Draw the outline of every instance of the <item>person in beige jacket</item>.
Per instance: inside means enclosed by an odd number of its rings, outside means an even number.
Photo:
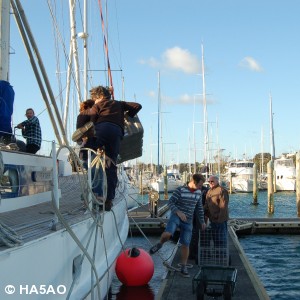
[[[212,235],[214,242],[215,248],[226,250],[227,244],[227,222],[229,218],[229,211],[228,207],[229,203],[229,196],[228,191],[219,184],[219,180],[217,176],[210,176],[208,181],[210,188],[207,193],[204,208],[205,214],[208,218],[210,222],[210,227],[212,231]]]

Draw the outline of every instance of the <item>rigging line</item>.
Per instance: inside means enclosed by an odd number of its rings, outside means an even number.
[[[60,130],[62,137],[63,142],[68,145],[68,139],[67,139],[60,115],[56,104],[54,96],[44,64],[41,57],[36,43],[28,22],[24,11],[22,6],[20,2],[20,0],[15,0],[16,5],[19,13],[19,17],[21,20],[23,24],[23,28],[25,31],[31,46],[34,52],[35,56],[35,60],[38,64],[40,73],[41,73],[43,80],[45,86],[51,102],[53,104],[54,112],[56,117],[56,121]],[[57,137],[58,140],[61,141],[61,137]],[[52,122],[52,126],[54,124],[53,123],[54,119]]]
[[[43,98],[45,103],[48,108],[49,115],[56,137],[60,144],[62,144],[62,140],[57,126],[55,120],[54,114],[50,108],[51,107],[49,101],[44,85],[45,83],[49,94],[51,93],[50,99],[53,94],[43,67],[41,60],[38,60],[40,69],[38,70],[37,66],[36,61],[33,54],[33,49],[37,60],[39,56],[38,50],[32,35],[23,9],[19,0],[15,0],[15,2],[11,0],[11,6],[13,11],[17,26],[19,30],[26,50],[29,57],[30,62],[39,87]],[[64,139],[65,137],[63,128],[60,128]],[[39,72],[39,71],[42,72],[42,79]],[[56,115],[56,116],[58,120],[58,115]],[[52,105],[54,103],[51,101]],[[44,83],[42,80],[43,77]]]
[[[83,252],[90,263],[92,267],[97,280],[97,282],[99,282],[99,278],[97,270],[91,257],[76,235],[75,233],[66,221],[60,212],[53,198],[52,203],[54,211],[58,217],[58,218],[60,221],[65,227],[68,232],[80,249]],[[98,288],[98,294],[100,294],[100,288],[98,285],[97,290]]]
[[[112,99],[114,99],[114,92],[112,76],[110,65],[109,57],[108,52],[107,38],[106,37],[107,35],[105,29],[103,14],[102,5],[102,1],[100,0],[98,0],[99,5],[100,9],[100,13],[102,28],[104,44],[106,56],[107,62],[108,71],[109,83],[112,88],[111,92],[112,96]]]
[[[58,44],[58,40],[56,35],[55,34],[55,30],[52,31],[54,42],[55,53],[56,59],[57,79],[58,83],[58,89],[59,91],[62,91],[61,72],[60,64],[58,63],[60,60],[60,54]],[[60,109],[63,114],[63,99],[62,94],[61,92],[59,93],[60,97],[59,96],[60,104]],[[57,10],[56,7],[56,3],[55,1],[53,6],[56,13]],[[49,1],[48,2],[49,4]]]
[[[122,65],[122,59],[120,42],[119,28],[119,24],[118,19],[119,21],[118,15],[118,11],[116,3],[116,0],[115,2],[115,6],[116,18],[117,34],[117,38],[119,51],[120,59],[120,66],[121,72],[123,68],[122,67],[123,63]]]
[[[88,240],[85,249],[88,249],[93,235],[95,228],[96,230],[95,236],[96,236],[98,227],[96,225],[98,224],[95,222],[93,222],[90,228],[91,232],[88,238]],[[74,285],[75,285],[78,278],[78,274],[77,276],[74,276],[73,280],[69,289],[66,299],[69,299],[73,291]],[[85,253],[83,253],[80,260],[80,264],[81,266],[85,257]],[[94,260],[94,257],[93,258]]]
[[[59,27],[51,6],[50,5],[49,0],[48,1],[48,6],[51,18],[52,18],[53,25],[57,34],[59,39],[62,46],[63,51],[65,59],[68,63],[69,64],[71,59],[69,55],[67,53],[66,46],[62,35],[59,29]],[[78,92],[80,90],[75,79],[75,75],[73,70],[71,70],[71,75],[73,79],[75,87]]]
[[[45,111],[49,111],[49,108],[47,107],[46,107],[42,110],[41,111],[41,112],[37,114],[35,114],[37,117],[44,113]],[[65,88],[57,95],[56,99],[59,99],[60,95],[64,92]],[[52,105],[53,107],[53,104],[51,103],[49,103],[50,108]]]

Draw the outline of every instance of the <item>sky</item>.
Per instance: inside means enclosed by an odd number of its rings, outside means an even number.
[[[135,0],[122,1],[112,0],[107,3],[108,13],[104,13],[108,30],[108,46],[116,99],[140,102],[144,108],[138,114],[144,128],[143,153],[138,162],[157,163],[158,141],[158,98],[161,100],[160,118],[161,124],[160,143],[160,163],[168,164],[184,162],[204,161],[204,126],[203,99],[206,99],[209,156],[212,161],[218,152],[229,159],[252,158],[261,151],[270,153],[270,94],[272,98],[276,156],[300,150],[300,138],[297,129],[300,125],[300,55],[300,18],[300,2],[296,0],[230,0],[145,1]],[[45,106],[31,70],[13,18],[11,18],[11,51],[15,53],[10,56],[10,81],[16,92],[13,123],[23,122],[26,108],[33,107],[41,122],[45,149],[55,137]],[[21,1],[49,76],[59,107],[63,107],[63,94],[58,89],[57,74],[66,75],[66,64],[60,64],[60,70],[54,59],[57,54],[47,1],[37,0]],[[100,63],[104,59],[103,42],[100,30],[98,44],[92,34],[101,29],[98,1],[90,0],[89,4],[90,20],[88,24],[90,34],[89,58],[91,70],[103,70],[107,67]],[[60,8],[69,1],[50,2],[57,15],[59,24],[65,30],[60,33],[69,36],[68,25],[68,14],[60,14]],[[100,84],[107,85],[104,71],[93,71],[90,87]],[[70,132],[76,119],[77,109],[74,105],[70,115]],[[202,54],[204,59],[205,98],[203,93]],[[69,53],[69,44],[65,44],[65,53]],[[77,42],[82,49],[82,41]]]

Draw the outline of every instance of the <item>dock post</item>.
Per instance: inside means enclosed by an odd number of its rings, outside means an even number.
[[[273,167],[273,192],[276,193],[277,192],[276,185],[276,181],[277,177],[276,172],[274,169],[274,165]]]
[[[258,205],[258,201],[257,200],[258,196],[257,181],[257,167],[255,163],[253,166],[253,203],[251,204],[256,205]]]
[[[139,174],[139,192],[142,196],[143,194],[143,180],[142,171],[140,171]]]
[[[297,152],[296,155],[296,200],[297,212],[297,216],[300,217],[300,152]]]
[[[270,160],[267,165],[268,183],[268,213],[273,214],[274,212],[274,194],[273,189],[274,185],[273,178],[273,174],[274,164],[272,160]]]
[[[182,180],[185,184],[187,181],[187,173],[185,170],[183,173]]]
[[[158,214],[158,205],[159,197],[159,193],[155,191],[150,191],[148,195],[149,199],[150,209],[151,218],[156,218]]]
[[[232,174],[230,171],[229,176],[229,193],[232,194]]]
[[[186,183],[190,181],[192,177],[192,174],[190,173],[188,173],[185,179],[186,179],[184,183]]]
[[[168,185],[167,170],[165,165],[164,170],[164,177],[163,175],[164,179],[164,199],[167,200],[168,198]]]

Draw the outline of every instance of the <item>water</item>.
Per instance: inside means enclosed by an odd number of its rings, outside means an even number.
[[[300,235],[252,235],[239,238],[240,242],[248,258],[264,285],[271,299],[282,300],[287,300],[300,299],[300,266]],[[269,215],[267,211],[267,192],[263,191],[258,193],[258,206],[252,205],[252,194],[231,194],[229,207],[230,213],[230,218],[297,218],[296,203],[296,196],[294,192],[283,192],[274,194],[274,215]],[[151,280],[147,286],[136,288],[124,287],[115,276],[111,289],[110,299],[147,299],[152,300],[158,292],[165,272],[165,268],[162,264],[162,260],[158,255],[154,255],[155,272]],[[159,236],[153,236],[145,238],[141,236],[135,237],[129,237],[126,242],[126,247],[130,248],[135,247],[141,248],[147,251],[159,238]],[[174,249],[175,244],[171,242],[164,244],[164,258],[169,257]]]
[[[269,216],[267,209],[268,205],[267,200],[267,191],[260,191],[258,194],[258,205],[252,205],[253,200],[252,193],[248,193],[232,194],[230,196],[229,208],[230,212],[230,218],[297,218],[296,201],[296,196],[295,192],[279,192],[274,194],[274,214]]]
[[[265,287],[267,292],[271,299],[282,300],[287,300],[300,299],[300,235],[252,235],[248,236],[240,237],[239,240],[248,258],[261,280]],[[240,194],[230,195],[230,218],[297,218],[296,201],[296,194],[293,192],[282,192],[274,194],[274,215],[269,215],[267,211],[267,192],[260,192],[258,196],[259,205],[255,206],[251,205],[252,199],[252,194]]]
[[[248,258],[261,280],[265,287],[267,292],[271,299],[282,300],[300,299],[300,271],[299,267],[300,263],[300,235],[254,235],[241,238],[239,240]]]

